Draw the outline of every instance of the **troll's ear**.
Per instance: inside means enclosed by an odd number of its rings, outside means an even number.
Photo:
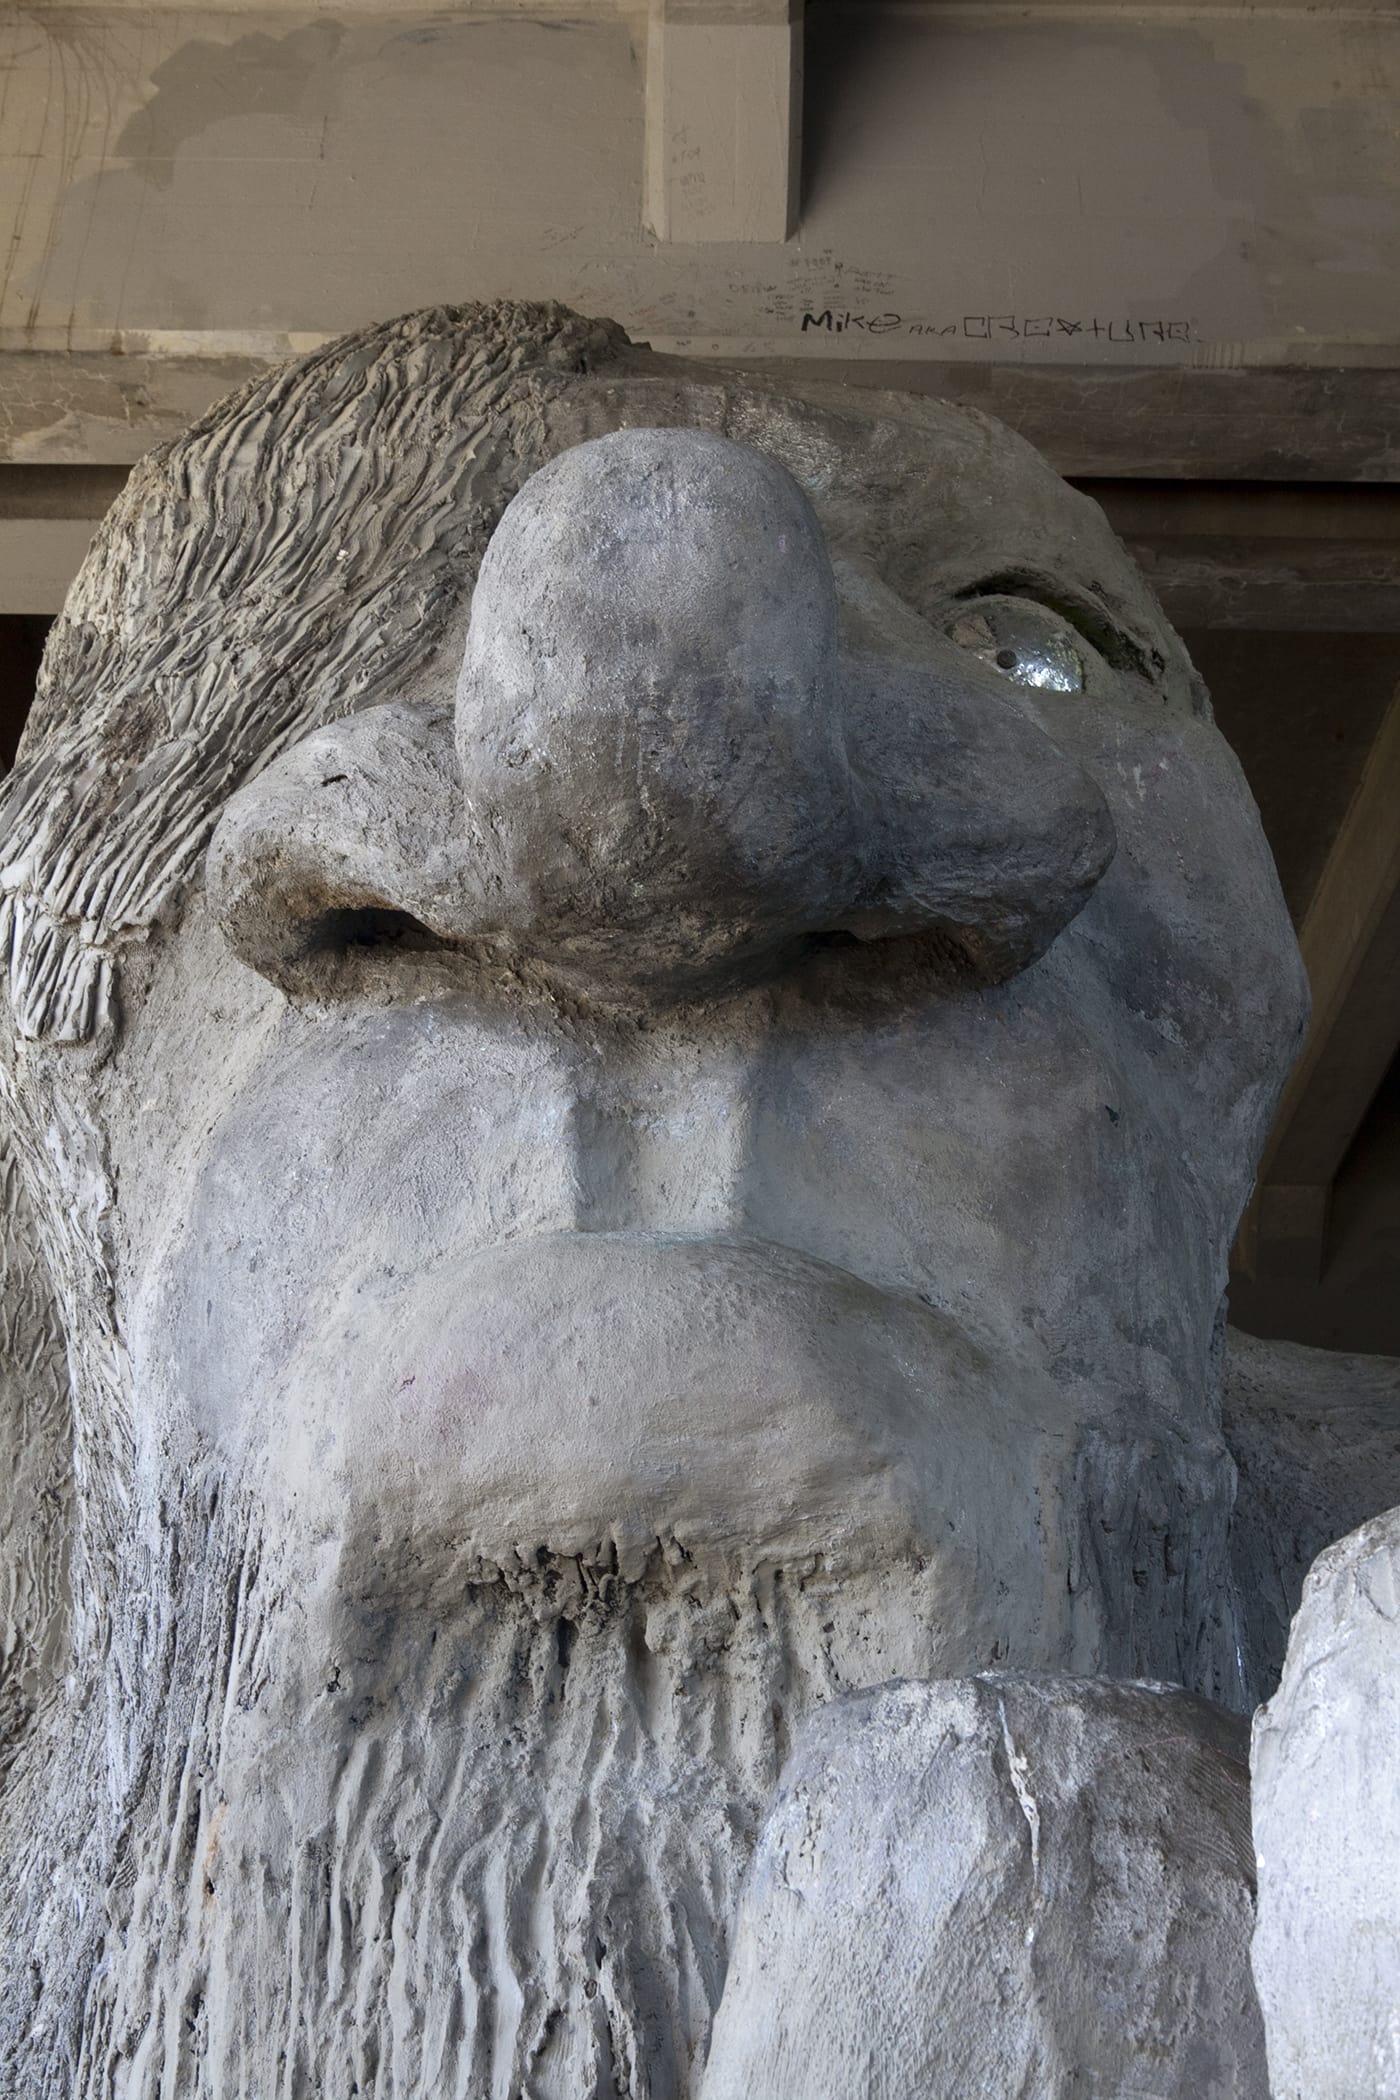
[[[66,1348],[58,1311],[36,1238],[32,1212],[5,1107],[0,1102],[0,1784],[34,1716],[61,1673],[70,1630],[69,1553],[72,1513],[72,1410]]]

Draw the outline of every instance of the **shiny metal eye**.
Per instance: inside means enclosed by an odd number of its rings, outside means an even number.
[[[1036,689],[1065,692],[1081,690],[1085,683],[1085,663],[1072,631],[1054,615],[1028,601],[1003,600],[984,604],[958,615],[948,630],[951,639],[1016,683]]]

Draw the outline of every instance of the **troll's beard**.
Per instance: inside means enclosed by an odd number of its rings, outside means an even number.
[[[988,1576],[949,1586],[937,1562],[894,1560],[864,1574],[818,1565],[727,1577],[663,1543],[625,1578],[606,1555],[460,1572],[406,1548],[397,1565],[363,1552],[346,1565],[387,1570],[378,1596],[352,1595],[273,1542],[287,1534],[210,1478],[169,1480],[145,1561],[133,1532],[112,1641],[36,1731],[0,1805],[0,2100],[55,2091],[90,2100],[680,2100],[694,2094],[723,1980],[738,1889],[792,1732],[814,1703],[897,1676],[956,1674],[998,1663],[1062,1668],[1084,1630],[1083,1668],[1167,1677],[1213,1691],[1227,1622],[1209,1554],[1180,1548],[1223,1536],[1224,1501],[1209,1454],[1193,1469],[1170,1439],[1154,1446],[1138,1429],[1123,1447],[1086,1437],[1075,1473],[1083,1542],[1054,1608],[1015,1610]]]
[[[69,2003],[62,2086],[85,2100],[302,2100],[426,2100],[682,2099],[695,2091],[724,1978],[729,1924],[763,1809],[800,1713],[838,1688],[825,1584],[771,1574],[719,1595],[676,1555],[659,1550],[639,1582],[570,1561],[465,1585],[449,1616],[340,1604],[332,1643],[267,1570],[254,1574],[229,1533],[184,1604],[187,1655],[205,1666],[198,1686],[175,1655],[164,1716],[153,1715],[151,1757],[140,1805],[105,1871],[107,1924],[65,1993],[49,1964],[46,2004]]]

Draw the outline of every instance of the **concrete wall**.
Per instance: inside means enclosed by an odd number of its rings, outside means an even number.
[[[667,245],[643,230],[644,34],[636,19],[508,18],[469,12],[34,6],[10,12],[1,30],[0,217],[13,230],[0,299],[0,349],[273,355],[394,311],[441,300],[549,296],[613,317],[659,345],[744,353],[1106,365],[1400,362],[1400,128],[1400,16],[1391,8],[1158,7],[1133,13],[1088,2],[1080,6],[812,7],[806,30],[806,158],[798,233],[786,243]]]

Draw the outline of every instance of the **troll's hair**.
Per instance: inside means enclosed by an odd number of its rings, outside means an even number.
[[[472,577],[504,504],[544,457],[539,406],[570,377],[624,356],[622,332],[551,305],[431,309],[341,340],[219,402],[185,434],[141,461],[101,527],[51,635],[17,766],[0,790],[0,956],[17,1034],[32,1041],[77,1044],[99,1035],[111,1010],[120,950],[167,914],[196,865],[225,797],[278,751],[327,720],[391,694],[430,652]]]

